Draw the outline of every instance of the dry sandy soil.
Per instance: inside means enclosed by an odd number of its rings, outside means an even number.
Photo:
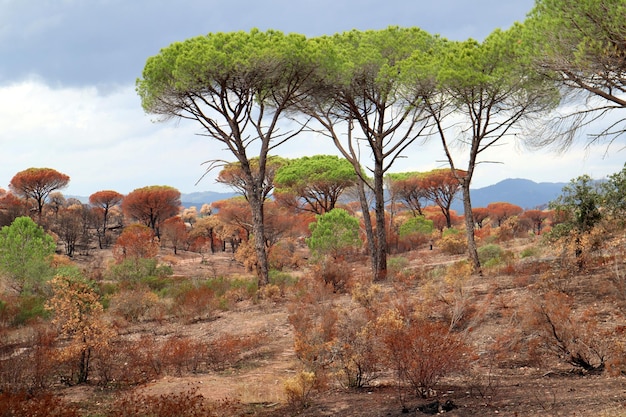
[[[259,353],[233,369],[203,374],[162,377],[136,389],[140,393],[151,395],[188,391],[191,387],[208,399],[216,401],[227,398],[243,404],[237,415],[282,416],[382,416],[427,415],[420,409],[438,400],[442,404],[449,400],[455,407],[444,414],[451,416],[626,416],[626,380],[624,376],[584,375],[558,361],[543,364],[539,367],[508,365],[495,366],[491,369],[476,367],[471,376],[445,378],[430,398],[418,398],[403,394],[403,406],[400,401],[400,395],[391,378],[380,378],[368,388],[352,390],[332,386],[322,392],[315,392],[310,406],[305,409],[289,408],[285,403],[283,380],[293,376],[301,368],[294,352],[293,328],[288,321],[288,300],[275,302],[263,301],[256,303],[244,301],[227,311],[221,312],[211,320],[181,326],[180,323],[140,324],[135,331],[186,335],[200,338],[226,334],[244,335],[261,333],[267,336],[268,342]],[[209,257],[209,263],[201,264],[196,256],[180,254],[174,268],[175,274],[186,275],[243,274],[247,273],[228,254]],[[473,281],[472,291],[479,296],[488,292],[495,293],[494,304],[503,304],[503,299],[519,300],[526,296],[527,289],[512,276],[488,274]],[[507,321],[486,319],[471,337],[478,346],[493,335],[506,332]],[[64,390],[66,396],[74,401],[87,402],[112,395],[92,386],[80,386]],[[410,254],[412,261],[410,267],[450,263],[457,260],[433,250]],[[591,293],[589,302],[603,302],[595,299]]]

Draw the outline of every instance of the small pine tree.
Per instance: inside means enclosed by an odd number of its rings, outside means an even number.
[[[330,256],[336,259],[341,253],[360,246],[362,242],[359,235],[359,221],[345,210],[341,209],[334,209],[326,213],[316,216],[317,221],[309,225],[311,236],[305,241],[315,256],[319,257]]]
[[[0,231],[0,271],[11,279],[16,290],[22,293],[36,293],[40,291],[43,283],[52,276],[53,270],[51,263],[56,247],[55,240],[29,217],[17,217],[10,226],[4,226]]]

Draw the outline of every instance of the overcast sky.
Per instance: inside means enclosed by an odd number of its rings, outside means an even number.
[[[314,36],[352,30],[381,29],[391,25],[415,26],[454,40],[473,38],[481,40],[496,28],[508,28],[514,21],[522,21],[533,6],[533,0],[440,0],[435,2],[422,0],[319,0],[314,2],[293,0],[224,0],[0,0],[0,187],[6,188],[14,174],[30,167],[50,167],[68,175],[72,178],[64,194],[87,196],[99,190],[110,189],[125,193],[147,185],[170,185],[185,193],[210,190],[225,191],[210,175],[195,185],[205,171],[204,161],[217,158],[233,160],[217,143],[201,136],[199,127],[191,122],[154,123],[152,117],[144,114],[134,87],[147,58],[173,42],[212,32],[258,29],[274,29]],[[525,178],[540,182],[566,182],[582,174],[600,178],[622,170],[625,154],[613,148],[603,160],[606,148],[601,147],[584,150],[582,144],[562,156],[546,151],[533,153],[519,150],[512,144],[494,149],[486,158],[499,164],[480,164],[474,178],[473,187],[486,186],[507,178]],[[442,166],[438,148],[430,144],[427,148],[417,146],[398,162],[396,171],[425,171]],[[336,152],[319,137],[284,148],[283,156],[292,157]]]

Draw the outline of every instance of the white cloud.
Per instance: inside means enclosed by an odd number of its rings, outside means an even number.
[[[171,185],[185,192],[194,191],[194,184],[204,171],[200,164],[211,157],[213,145],[207,139],[195,135],[197,127],[191,124],[153,123],[143,112],[133,87],[129,86],[101,96],[95,88],[69,88],[53,89],[35,80],[0,87],[0,144],[2,151],[0,158],[0,184],[7,185],[14,174],[30,167],[50,167],[71,176],[70,186],[64,192],[68,194],[88,195],[101,189],[112,189],[126,193],[137,187],[156,184]],[[211,184],[203,181],[202,188],[210,188]]]
[[[86,196],[103,189],[111,189],[124,193],[149,185],[170,185],[184,192],[211,190],[225,191],[224,187],[213,182],[217,172],[211,173],[196,186],[206,167],[201,164],[210,159],[234,160],[219,142],[198,135],[200,126],[191,122],[152,123],[150,116],[144,114],[133,86],[127,86],[103,95],[95,88],[51,88],[35,79],[0,87],[0,187],[6,187],[14,174],[30,167],[51,167],[70,176],[71,180],[65,194]],[[540,182],[566,182],[582,174],[588,174],[595,178],[603,178],[622,169],[624,161],[623,155],[616,151],[603,158],[606,149],[603,145],[586,149],[580,144],[562,155],[546,150],[534,152],[522,151],[510,144],[492,148],[482,156],[482,161],[498,161],[502,164],[481,163],[476,170],[473,183],[474,188],[486,186],[507,178],[525,178]],[[396,164],[392,171],[425,171],[446,166],[439,142],[434,139],[424,145],[414,144]],[[277,154],[291,158],[325,153],[338,154],[327,138],[310,134],[297,138],[277,149]]]

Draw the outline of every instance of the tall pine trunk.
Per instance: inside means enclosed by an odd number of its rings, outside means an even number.
[[[477,245],[475,239],[475,231],[470,194],[470,178],[468,175],[462,182],[462,188],[465,224],[466,232],[468,256],[472,266],[473,272],[482,275],[482,271],[477,249]]]
[[[376,158],[382,161],[375,161],[374,174],[374,186],[375,204],[376,226],[376,267],[374,273],[374,281],[384,280],[387,275],[387,242],[386,231],[385,210],[384,187],[383,177],[382,158]]]
[[[375,272],[378,264],[377,257],[377,252],[375,243],[375,239],[373,231],[373,227],[370,214],[370,208],[367,199],[364,180],[359,175],[357,186],[357,190],[363,216],[364,224],[366,235],[372,271]]]
[[[253,235],[254,243],[257,259],[256,269],[259,288],[269,283],[269,265],[267,253],[264,225],[263,200],[255,193],[250,193],[248,199],[251,210],[253,225]]]

